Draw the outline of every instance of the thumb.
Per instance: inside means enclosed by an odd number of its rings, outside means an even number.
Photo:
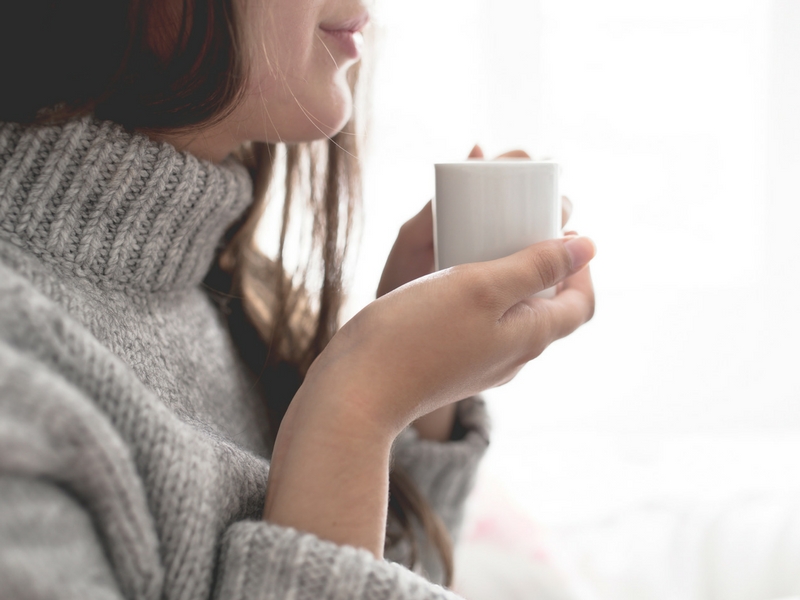
[[[484,155],[482,149],[477,143],[472,149],[469,154],[468,159],[483,159]]]
[[[573,237],[545,241],[528,247],[505,258],[494,261],[497,269],[493,272],[497,278],[494,284],[505,290],[505,302],[510,306],[558,283],[567,277],[579,271],[594,258],[596,251],[593,241],[585,237]]]

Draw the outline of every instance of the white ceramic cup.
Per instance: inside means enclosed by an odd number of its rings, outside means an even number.
[[[513,160],[474,160],[435,164],[436,190],[433,204],[435,261],[437,270],[461,264],[498,259],[514,253],[532,244],[561,236],[561,203],[559,191],[559,164],[518,159]],[[541,292],[536,296],[550,298],[555,295],[555,287]]]

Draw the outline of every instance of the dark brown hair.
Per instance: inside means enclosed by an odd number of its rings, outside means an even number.
[[[241,98],[247,75],[236,27],[233,0],[70,0],[27,0],[8,3],[0,10],[0,77],[5,91],[0,96],[0,120],[28,123],[54,122],[89,113],[132,130],[154,133],[202,127],[227,116]],[[343,297],[342,268],[360,193],[357,137],[353,120],[330,140],[286,146],[283,181],[285,193],[277,256],[271,260],[257,248],[254,238],[276,176],[276,145],[256,143],[240,149],[239,158],[250,168],[254,181],[254,202],[245,217],[228,233],[228,244],[205,282],[227,316],[233,340],[264,391],[273,441],[284,415],[308,368],[336,332]],[[396,526],[390,530],[386,543],[408,540],[412,564],[418,559],[415,525],[421,528],[439,551],[448,585],[452,578],[452,546],[445,528],[408,476],[394,468],[390,476],[390,513]],[[313,217],[311,256],[299,275],[285,271],[284,250],[293,204],[303,195]],[[317,294],[310,294],[304,283],[315,264],[322,282]],[[358,74],[355,67],[350,73],[353,88]]]

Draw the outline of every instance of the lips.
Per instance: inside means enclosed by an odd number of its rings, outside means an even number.
[[[362,13],[361,15],[348,19],[336,22],[329,22],[323,23],[318,27],[328,39],[349,59],[356,60],[360,57],[363,44],[363,38],[361,31],[366,26],[369,21],[369,13]]]
[[[334,22],[328,22],[320,24],[320,29],[326,33],[339,34],[348,34],[360,33],[370,20],[369,13],[365,12],[357,16],[342,21]]]

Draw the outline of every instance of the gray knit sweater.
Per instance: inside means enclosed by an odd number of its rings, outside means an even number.
[[[233,348],[225,324],[201,287],[225,228],[243,212],[252,197],[247,172],[233,161],[217,167],[95,119],[85,118],[60,126],[30,128],[0,123],[0,597],[4,599],[267,599],[427,599],[456,597],[396,563],[377,560],[364,550],[338,545],[260,520],[269,470],[265,441],[265,412],[252,380]],[[486,447],[486,415],[479,399],[461,403],[458,416],[468,433],[462,440],[443,444],[421,441],[409,429],[395,443],[394,460],[404,465],[451,530],[456,531],[477,464]]]

